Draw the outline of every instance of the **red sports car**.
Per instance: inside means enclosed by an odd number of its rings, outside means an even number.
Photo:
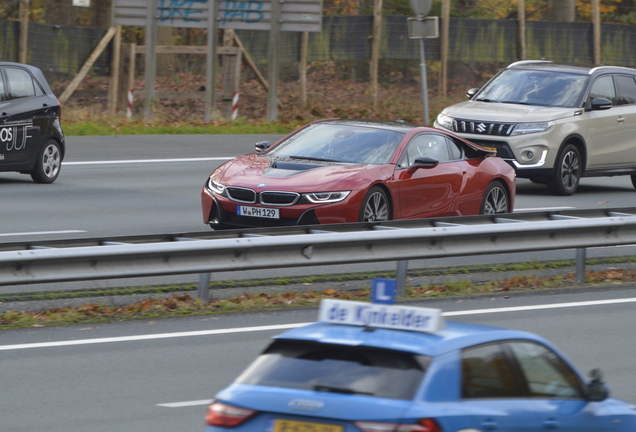
[[[516,180],[515,170],[492,151],[442,130],[396,122],[360,120],[321,120],[304,126],[272,145],[268,142],[256,143],[256,153],[240,156],[222,165],[211,174],[202,191],[203,220],[213,228],[230,228],[364,222],[424,217],[507,213],[513,210]]]

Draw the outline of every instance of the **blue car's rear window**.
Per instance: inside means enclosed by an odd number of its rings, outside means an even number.
[[[413,399],[431,358],[403,352],[365,347],[355,347],[298,341],[279,340],[272,343],[236,381],[237,383],[349,394],[357,394],[385,398],[408,400]]]

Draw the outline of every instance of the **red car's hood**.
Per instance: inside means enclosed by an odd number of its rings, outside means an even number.
[[[223,167],[225,171],[220,178],[216,176],[216,180],[227,186],[243,187],[253,189],[258,187],[273,190],[304,192],[362,189],[368,187],[369,183],[385,178],[390,175],[391,169],[385,166],[365,165],[328,164],[306,160],[279,160],[262,156],[258,154],[248,154],[235,158],[228,167]]]

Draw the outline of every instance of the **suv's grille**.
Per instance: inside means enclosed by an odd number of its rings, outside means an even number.
[[[505,123],[485,122],[473,120],[459,119],[453,119],[453,132],[486,135],[509,136],[516,123]]]
[[[227,187],[226,190],[228,197],[233,200],[236,201],[248,203],[256,203],[256,194],[253,190],[241,188],[231,187]]]
[[[292,205],[296,203],[300,197],[299,193],[289,192],[266,192],[268,191],[260,193],[260,200],[261,204],[270,205]]]

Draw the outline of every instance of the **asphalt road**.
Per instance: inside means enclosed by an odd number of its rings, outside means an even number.
[[[280,135],[153,135],[147,136],[113,136],[69,137],[67,154],[59,179],[53,185],[39,185],[32,182],[29,176],[17,173],[0,173],[0,242],[67,238],[191,232],[210,229],[201,221],[200,190],[210,172],[224,161],[240,154],[252,152],[255,142],[267,140],[274,142]],[[556,197],[549,195],[545,187],[520,179],[518,183],[516,211],[548,209],[613,207],[629,207],[634,205],[636,192],[628,177],[582,179],[579,192],[570,197]],[[0,287],[0,292],[11,293],[15,292],[106,287],[161,283],[197,282],[197,274],[158,279],[94,281],[90,282],[9,287]],[[501,256],[483,256],[409,262],[410,268],[552,259],[574,258],[574,251],[519,254]],[[297,268],[283,271],[219,273],[213,276],[216,280],[261,278],[273,276],[336,273],[395,268],[394,262],[356,266],[335,266],[327,268]],[[593,257],[636,252],[629,249],[607,249],[589,250],[588,257]]]
[[[107,324],[0,331],[0,430],[7,432],[35,431],[60,432],[167,432],[202,431],[206,405],[215,393],[230,383],[281,329],[266,326],[294,325],[314,321],[318,313],[315,309],[268,313],[245,314],[113,323]],[[585,373],[596,367],[601,368],[614,396],[636,403],[634,360],[636,353],[636,335],[630,330],[636,326],[636,288],[612,291],[494,296],[426,302],[425,306],[443,308],[448,319],[532,331],[550,339]]]

